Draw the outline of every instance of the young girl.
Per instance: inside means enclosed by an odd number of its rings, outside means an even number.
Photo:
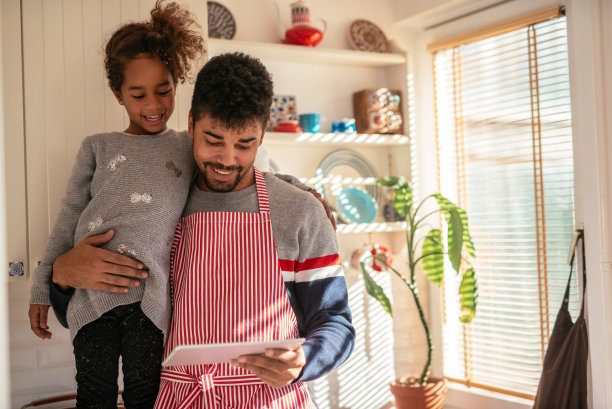
[[[36,270],[31,292],[29,317],[46,330],[46,317],[49,306],[49,284],[54,260],[84,238],[113,229],[116,233],[104,248],[135,258],[143,264],[149,275],[140,285],[123,294],[76,288],[68,307],[67,318],[73,342],[77,373],[77,407],[116,407],[118,364],[121,355],[124,378],[123,399],[127,408],[152,408],[158,391],[164,336],[168,329],[171,313],[168,282],[170,243],[188,193],[194,166],[191,141],[185,133],[167,129],[165,125],[174,111],[176,84],[185,81],[191,66],[205,50],[200,27],[190,13],[175,3],[163,4],[158,0],[148,21],[124,25],[115,32],[106,45],[105,68],[111,90],[128,115],[130,124],[125,131],[96,134],[84,138],[77,157],[58,218],[48,242],[44,257]],[[42,338],[50,338],[51,333],[33,331]]]

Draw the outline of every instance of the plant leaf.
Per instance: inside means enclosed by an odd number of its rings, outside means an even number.
[[[434,194],[439,206],[443,212],[448,226],[448,257],[454,270],[459,273],[463,243],[463,222],[457,206],[439,193],[438,194]]]
[[[472,240],[468,224],[468,218],[467,213],[464,209],[457,206],[456,208],[461,218],[463,229],[463,246],[467,249],[468,253],[472,258],[476,257],[475,253],[475,249]]]
[[[459,288],[461,314],[459,320],[465,323],[470,323],[475,316],[478,296],[478,287],[473,268],[469,268],[464,273]]]
[[[449,223],[450,213],[449,213],[451,208],[454,208],[458,211],[461,218],[463,230],[463,245],[466,249],[471,257],[475,259],[475,249],[472,241],[470,232],[469,232],[467,212],[462,208],[456,205],[439,193],[434,195],[440,207],[444,212],[447,223]]]
[[[386,176],[376,180],[376,183],[382,186],[384,186],[394,188],[398,185],[406,184],[407,183],[404,177],[402,176]]]
[[[459,272],[461,261],[461,256],[463,244],[463,225],[458,211],[456,207],[452,207],[449,211],[448,224],[448,256],[455,271]]]
[[[387,313],[392,316],[392,309],[390,301],[384,292],[381,286],[377,284],[368,272],[366,268],[364,261],[360,262],[360,263],[367,293],[378,301]]]
[[[387,176],[382,178],[377,179],[377,184],[384,186],[393,188],[394,194],[393,205],[399,215],[405,218],[409,213],[413,200],[411,187],[404,177]]]
[[[444,250],[440,241],[441,237],[441,231],[438,229],[433,229],[428,232],[423,241],[422,248],[421,247],[422,260],[421,258],[424,273],[427,278],[438,287],[440,286],[443,280],[444,272]]]

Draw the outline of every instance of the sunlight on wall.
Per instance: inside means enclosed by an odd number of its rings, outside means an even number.
[[[374,409],[386,406],[393,401],[388,385],[394,378],[393,333],[392,319],[375,300],[368,296],[365,291],[363,279],[359,279],[356,283],[349,288],[349,302],[353,316],[353,324],[357,334],[355,348],[351,356],[342,366],[325,377],[309,383],[309,389],[318,409]],[[384,289],[387,294],[391,294],[391,280],[388,273],[380,273],[373,276],[377,283]]]

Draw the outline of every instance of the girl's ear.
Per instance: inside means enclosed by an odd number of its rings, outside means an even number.
[[[120,92],[113,89],[111,89],[117,100],[120,105],[123,105],[123,101]]]

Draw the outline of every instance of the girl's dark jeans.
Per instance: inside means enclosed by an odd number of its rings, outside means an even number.
[[[142,311],[139,303],[115,307],[96,320],[86,325],[79,330],[73,342],[77,372],[76,376],[77,386],[77,409],[116,409],[118,389],[117,383],[119,362],[119,356],[122,360],[124,390],[122,395],[126,409],[149,409],[153,408],[158,392],[160,380],[161,362],[163,351],[163,334]]]

